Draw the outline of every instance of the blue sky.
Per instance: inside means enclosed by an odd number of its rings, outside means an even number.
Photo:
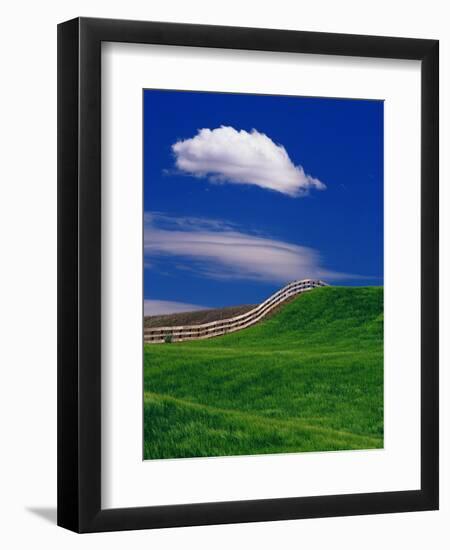
[[[151,90],[144,90],[144,284],[145,314],[150,315],[197,308],[259,303],[290,280],[315,277],[340,285],[383,285],[383,101]]]

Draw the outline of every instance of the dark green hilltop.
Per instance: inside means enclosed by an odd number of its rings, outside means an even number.
[[[245,455],[277,453],[383,448],[383,287],[335,287],[331,286],[306,292],[280,308],[275,314],[251,328],[216,338],[181,343],[144,345],[144,459]]]

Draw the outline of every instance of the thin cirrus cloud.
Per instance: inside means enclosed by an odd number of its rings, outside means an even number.
[[[180,218],[172,217],[159,213],[147,213],[145,217],[144,242],[145,258],[157,262],[158,258],[173,258],[176,268],[193,272],[197,275],[208,278],[224,280],[234,279],[249,280],[282,284],[292,280],[306,278],[320,278],[329,281],[334,280],[351,279],[357,276],[332,271],[323,267],[319,253],[314,249],[268,237],[244,232],[234,225],[221,221],[186,217]]]
[[[311,189],[323,190],[327,187],[318,179],[306,174],[302,166],[293,163],[283,145],[274,143],[270,137],[254,129],[249,132],[242,130],[237,130],[230,126],[223,126],[213,129],[203,128],[192,138],[178,141],[172,145],[176,166],[180,171],[201,178],[208,178],[211,182],[255,185],[262,188],[274,191],[293,197],[305,195]]]

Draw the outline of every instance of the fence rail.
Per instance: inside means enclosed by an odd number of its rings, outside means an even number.
[[[167,341],[176,342],[209,338],[222,335],[244,329],[258,322],[277,306],[293,296],[313,289],[318,287],[329,286],[324,282],[320,280],[305,279],[291,282],[272,295],[263,302],[251,310],[243,314],[229,318],[197,325],[144,328],[144,343],[162,343]]]

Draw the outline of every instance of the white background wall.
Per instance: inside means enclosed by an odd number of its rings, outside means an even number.
[[[0,279],[0,526],[0,542],[6,549],[40,545],[49,548],[95,548],[101,545],[111,548],[210,548],[283,547],[367,549],[396,548],[448,548],[450,540],[450,376],[448,370],[450,358],[450,297],[448,285],[441,284],[441,509],[436,512],[219,526],[79,536],[55,527],[56,485],[56,23],[79,15],[105,17],[297,29],[305,30],[433,38],[441,40],[441,282],[448,281],[450,276],[450,193],[448,189],[450,136],[450,14],[446,0],[379,0],[372,2],[357,0],[317,0],[298,2],[288,0],[266,3],[259,1],[166,0],[162,1],[114,0],[68,0],[61,2],[42,1],[6,3],[2,10],[0,39],[1,43],[0,127],[2,158],[0,165]]]

